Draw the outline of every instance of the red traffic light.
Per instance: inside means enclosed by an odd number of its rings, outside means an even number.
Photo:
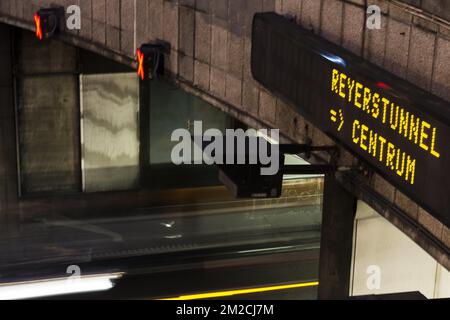
[[[39,14],[35,12],[34,17],[36,32],[36,37],[40,40],[42,40],[43,36],[42,31],[41,18]]]
[[[144,63],[145,65],[144,59],[145,57],[143,52],[139,49],[137,49],[137,54],[138,70],[137,72],[140,79],[143,80],[145,79],[145,74]]]
[[[377,81],[376,86],[382,89],[389,90],[392,88],[386,83],[384,82],[378,82]]]

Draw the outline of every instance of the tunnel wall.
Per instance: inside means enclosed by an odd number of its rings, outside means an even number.
[[[417,10],[398,1],[382,0],[370,0],[366,3],[379,5],[382,10],[382,27],[379,31],[365,29],[365,0],[151,0],[69,0],[35,1],[31,4],[24,0],[2,0],[0,4],[0,20],[32,29],[32,17],[34,11],[51,3],[64,5],[79,4],[82,12],[82,26],[80,31],[66,31],[63,35],[72,35],[75,42],[124,58],[134,59],[135,48],[143,43],[160,39],[170,43],[171,49],[166,66],[171,78],[182,88],[201,97],[216,106],[254,127],[268,126],[279,128],[286,137],[299,143],[311,138],[314,144],[333,144],[326,136],[305,120],[284,102],[273,95],[253,80],[250,72],[251,24],[253,13],[263,11],[273,11],[293,17],[302,26],[348,49],[387,70],[445,99],[450,102],[450,24],[444,19],[433,19],[432,11],[441,11],[447,5],[442,1],[413,1],[416,6],[425,10]],[[450,229],[437,220],[379,175],[374,173],[363,177],[364,182],[405,215],[401,220],[396,214],[379,209],[382,214],[409,236],[419,243],[442,264],[449,267]],[[356,160],[343,149],[340,164],[355,164]],[[429,239],[425,242],[419,239],[425,235],[417,229],[424,230]]]
[[[424,11],[445,19],[449,20],[450,18],[450,3],[446,0],[399,0],[407,4],[409,4]]]
[[[42,45],[31,32],[23,31],[16,31],[15,60],[17,92],[17,112],[18,134],[20,147],[19,154],[20,184],[21,194],[26,195],[34,193],[63,192],[71,192],[80,190],[79,122],[80,114],[78,100],[77,49],[61,42],[52,40]]]
[[[0,220],[3,222],[14,218],[9,213],[8,204],[17,200],[17,182],[16,149],[15,130],[14,93],[12,70],[12,54],[11,49],[12,41],[12,28],[4,25],[0,25],[0,37],[5,45],[0,46],[0,59],[2,66],[0,69]]]

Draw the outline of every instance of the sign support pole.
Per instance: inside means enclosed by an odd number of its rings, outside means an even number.
[[[327,173],[325,177],[324,191],[323,212],[320,253],[318,298],[321,300],[336,299],[344,299],[348,298],[350,291],[351,269],[352,257],[354,220],[356,212],[356,198],[342,187],[335,178],[334,173]]]

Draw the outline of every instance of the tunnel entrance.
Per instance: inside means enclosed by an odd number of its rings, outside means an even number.
[[[14,29],[12,33],[13,39],[13,65],[15,85],[18,143],[19,195],[24,196],[43,194],[73,193],[98,190],[119,189],[132,186],[137,177],[130,177],[121,183],[111,181],[107,182],[101,167],[113,169],[126,165],[137,167],[137,146],[138,86],[132,69],[84,50],[53,40],[40,41],[30,32]],[[124,150],[121,145],[112,141],[113,136],[122,139],[122,145],[130,146],[131,150]],[[96,187],[92,179],[98,180]],[[121,176],[117,172],[112,176]],[[98,169],[95,174],[92,169]]]
[[[203,290],[209,285],[217,290],[253,286],[271,286],[286,282],[309,283],[306,290],[301,285],[295,293],[304,298],[316,298],[322,216],[323,176],[288,175],[284,177],[283,193],[278,199],[235,199],[219,181],[217,167],[205,165],[175,165],[171,160],[171,152],[176,142],[171,140],[171,133],[180,127],[191,131],[195,121],[202,121],[204,129],[250,129],[237,119],[179,88],[169,79],[158,79],[149,84],[150,99],[142,101],[140,84],[134,70],[91,52],[54,40],[37,41],[33,33],[1,25],[0,31],[6,35],[2,40],[6,45],[0,51],[10,67],[2,70],[2,129],[0,149],[2,167],[0,205],[1,228],[0,247],[2,253],[0,282],[26,281],[66,275],[67,266],[76,265],[85,273],[94,273],[100,270],[141,270],[148,276],[159,279],[175,279],[170,270],[188,270],[198,277],[177,290],[168,290],[160,280],[153,290],[151,296],[161,297]],[[285,157],[288,164],[305,164],[304,160],[294,155]],[[217,272],[236,278],[234,282],[220,281]],[[36,264],[42,272],[36,273]]]

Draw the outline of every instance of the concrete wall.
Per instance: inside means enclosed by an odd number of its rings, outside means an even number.
[[[17,199],[17,187],[16,150],[14,105],[13,92],[11,53],[11,30],[13,29],[6,26],[0,26],[0,37],[4,45],[0,46],[0,60],[2,65],[0,68],[0,230],[3,226],[5,221],[15,218],[10,213],[8,206],[9,203]]]
[[[446,0],[399,0],[407,4],[409,4],[420,9],[435,15],[442,18],[446,19],[450,19],[450,3]]]
[[[20,163],[21,191],[23,195],[45,192],[75,192],[81,189],[80,177],[79,128],[78,81],[75,73],[77,66],[77,52],[75,48],[54,40],[40,43],[30,31],[18,32],[16,47],[17,79],[17,115],[20,150],[19,159]]]
[[[446,270],[421,248],[397,229],[385,219],[379,215],[364,202],[359,201],[355,223],[354,234],[352,283],[350,295],[357,296],[364,295],[397,293],[419,291],[429,299],[450,297],[450,272]]]
[[[383,13],[381,30],[365,30],[365,0],[100,0],[39,0],[27,5],[25,0],[2,0],[0,6],[0,20],[32,29],[32,13],[40,7],[53,3],[64,5],[79,3],[82,11],[82,27],[80,31],[69,31],[74,38],[64,37],[77,44],[94,49],[122,60],[133,59],[136,46],[152,40],[161,39],[170,43],[172,49],[167,58],[167,68],[172,78],[182,88],[201,97],[216,106],[254,127],[265,126],[279,127],[286,136],[298,142],[311,138],[315,144],[331,143],[328,138],[297,114],[287,105],[260,86],[252,79],[250,71],[250,55],[251,49],[250,32],[253,13],[261,11],[273,11],[295,17],[299,24],[394,73],[443,98],[450,102],[450,25],[446,20],[438,21],[425,12],[420,13],[392,0],[368,0],[367,4],[379,4]],[[424,210],[377,174],[367,177],[367,182],[390,202],[405,211],[414,226],[406,225],[394,217],[388,217],[392,222],[412,238],[416,237],[415,225],[421,226],[442,245],[436,254],[441,263],[449,267],[450,229],[432,217]],[[343,151],[342,164],[354,164],[354,159]],[[429,5],[429,1],[423,1],[417,5]]]

